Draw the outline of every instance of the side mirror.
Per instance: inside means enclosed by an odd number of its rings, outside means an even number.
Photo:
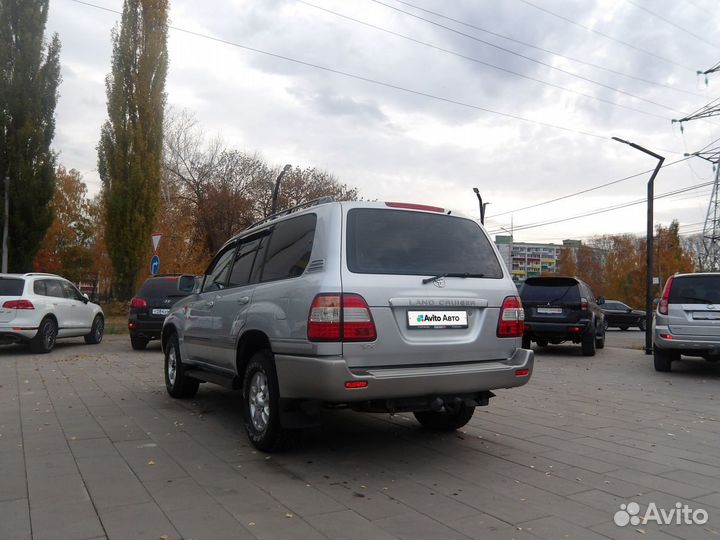
[[[86,304],[90,301],[89,297],[87,293],[84,293],[82,294],[84,303]]]
[[[178,280],[178,291],[184,293],[188,294],[192,294],[195,290],[196,286],[196,279],[194,275],[181,275]]]

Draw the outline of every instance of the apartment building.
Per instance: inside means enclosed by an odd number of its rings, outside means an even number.
[[[562,244],[514,242],[512,236],[500,236],[495,236],[495,243],[506,265],[511,271],[514,281],[522,282],[529,277],[537,276],[544,272],[557,272],[561,252],[563,248],[576,249],[582,244],[580,240],[564,240]]]

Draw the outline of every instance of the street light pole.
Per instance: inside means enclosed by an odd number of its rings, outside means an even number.
[[[652,354],[652,305],[653,267],[653,242],[654,238],[653,221],[654,185],[654,181],[665,159],[665,157],[659,155],[641,146],[617,137],[612,137],[612,139],[624,144],[628,145],[637,150],[656,158],[658,162],[647,184],[647,219],[646,242],[646,263],[647,267],[646,276],[646,299],[645,306],[646,318],[645,341],[645,353],[648,355]]]
[[[272,196],[271,215],[276,214],[277,204],[277,200],[279,193],[280,182],[284,176],[291,168],[291,164],[286,164],[278,176],[275,184]]]
[[[8,273],[8,241],[9,219],[9,186],[10,180],[9,175],[6,175],[4,179],[4,220],[3,227],[2,250],[2,273]]]
[[[486,207],[489,203],[490,202],[484,203],[477,187],[474,187],[473,190],[477,197],[479,202],[480,214],[480,218],[481,224],[485,225],[484,224],[485,213]]]

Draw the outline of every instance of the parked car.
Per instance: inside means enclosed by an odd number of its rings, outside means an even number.
[[[641,331],[645,331],[646,327],[646,311],[634,309],[622,302],[615,300],[605,300],[601,307],[605,317],[605,330],[609,327],[618,327],[625,332],[631,327],[637,326]]]
[[[684,355],[704,358],[709,361],[720,361],[720,273],[687,273],[671,276],[666,282],[656,313],[653,331],[653,343],[654,366],[657,371],[665,372],[670,371],[672,362]]]
[[[179,288],[191,294],[172,307],[162,329],[167,393],[176,398],[192,398],[201,382],[212,382],[241,390],[246,432],[253,445],[267,452],[285,446],[294,428],[316,424],[320,407],[346,407],[357,411],[382,412],[412,411],[425,428],[440,430],[454,430],[468,423],[476,406],[487,405],[495,389],[526,385],[533,369],[533,352],[521,348],[524,312],[512,280],[488,234],[476,221],[437,207],[399,203],[329,202],[321,200],[280,213],[255,225],[222,246],[196,289],[193,276],[180,277]]]
[[[132,348],[136,350],[144,350],[150,340],[160,339],[163,323],[172,306],[180,299],[188,295],[186,293],[180,292],[177,285],[179,274],[171,274],[167,275],[159,275],[147,278],[136,294],[131,300],[128,321],[128,326]]]
[[[600,307],[603,300],[597,300],[587,284],[575,277],[548,276],[527,278],[520,291],[520,295],[525,311],[525,329],[522,343],[524,348],[530,348],[532,340],[542,347],[551,343],[558,344],[569,341],[575,344],[580,344],[583,355],[592,356],[605,345],[605,335],[604,314]]]
[[[0,335],[0,343],[27,343],[33,353],[47,353],[52,350],[58,338],[77,337],[83,336],[87,344],[97,344],[102,341],[104,329],[104,315],[101,307],[89,301],[72,283],[57,275],[36,273],[24,274],[0,274]]]

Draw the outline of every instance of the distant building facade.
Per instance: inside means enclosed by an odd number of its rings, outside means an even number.
[[[581,244],[581,240],[564,240],[562,245],[551,243],[536,243],[514,242],[512,236],[504,236],[500,235],[495,237],[495,243],[506,265],[511,272],[514,281],[523,282],[529,277],[537,276],[545,272],[557,272],[562,249],[577,249]]]

